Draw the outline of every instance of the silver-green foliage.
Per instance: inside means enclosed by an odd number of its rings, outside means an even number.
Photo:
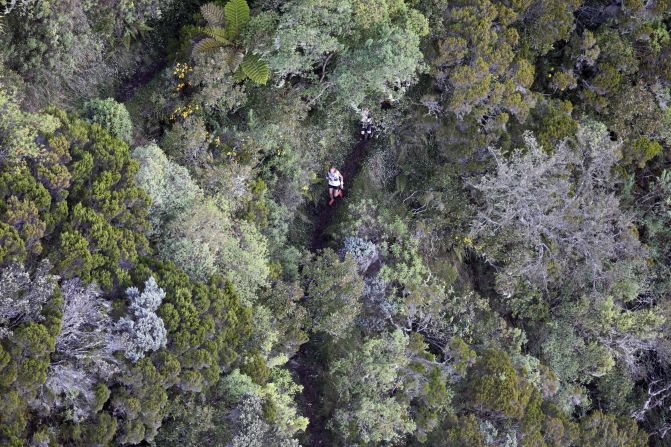
[[[359,267],[360,271],[365,272],[371,264],[379,259],[379,253],[377,247],[374,243],[358,237],[351,237],[345,237],[343,249],[345,253],[351,253]]]
[[[126,358],[134,362],[142,359],[147,351],[155,351],[166,346],[167,340],[167,332],[162,319],[156,313],[166,294],[158,285],[152,276],[145,283],[145,290],[141,293],[137,287],[131,287],[125,290],[127,297],[130,302],[128,309],[129,316],[121,318],[117,324],[117,330],[126,334],[129,338],[129,343],[125,353]]]
[[[126,349],[128,340],[125,334],[113,333],[114,325],[110,314],[111,304],[102,297],[100,289],[94,284],[85,285],[79,278],[64,281],[61,287],[63,299],[60,333],[55,337],[55,351],[48,369],[45,385],[45,403],[50,402],[53,407],[66,409],[72,420],[79,421],[96,412],[96,394],[93,389],[100,380],[107,381],[119,371],[119,362],[113,353]]]
[[[272,53],[269,57],[271,65],[281,78],[296,75],[322,83],[323,87],[331,90],[341,105],[359,105],[367,100],[380,99],[397,100],[417,79],[418,73],[422,71],[423,55],[419,48],[421,35],[427,31],[424,16],[402,1],[393,3],[393,7],[384,2],[369,2],[354,0],[301,0],[288,5],[278,24]],[[314,75],[315,69],[322,74]]]
[[[613,259],[627,259],[641,254],[640,246],[632,232],[632,216],[621,209],[614,188],[618,181],[612,171],[620,157],[617,144],[611,141],[606,127],[596,122],[581,126],[574,143],[566,141],[553,148],[542,148],[530,133],[525,134],[525,147],[507,156],[496,150],[492,151],[495,163],[495,171],[482,177],[474,186],[482,195],[483,203],[471,226],[471,235],[483,248],[484,253],[490,261],[503,267],[498,276],[500,289],[510,294],[518,281],[525,280],[540,287],[560,281],[585,279],[587,283],[606,280],[607,263]]]
[[[411,417],[407,403],[394,396],[394,391],[401,381],[400,372],[409,364],[405,352],[408,345],[408,338],[401,330],[367,340],[359,349],[354,350],[332,364],[329,372],[339,403],[333,418],[333,423],[339,435],[347,438],[348,444],[378,445],[384,443],[394,444],[407,434],[413,432],[416,426]]]
[[[303,274],[307,296],[305,305],[310,312],[313,322],[313,331],[324,332],[335,337],[344,337],[352,325],[361,308],[364,285],[362,277],[358,274],[358,267],[354,258],[349,253],[342,261],[334,250],[326,249],[317,257],[306,265],[303,270]]]
[[[21,265],[14,264],[4,268],[0,274],[0,339],[11,336],[13,328],[22,323],[33,321],[42,321],[41,313],[43,305],[51,298],[59,278],[48,273],[52,266],[47,261],[43,261],[32,275]]]
[[[263,415],[263,400],[259,397],[253,394],[246,394],[243,398],[236,414],[235,427],[236,425],[236,432],[230,445],[233,447],[264,447],[270,445],[280,447],[299,447],[298,441],[278,433],[274,426],[265,421]]]
[[[244,221],[235,221],[211,199],[203,199],[181,213],[166,228],[165,236],[159,247],[159,253],[164,259],[173,261],[193,278],[203,281],[218,272],[228,277],[243,300],[247,303],[255,301],[257,288],[266,284],[269,273],[269,269],[267,261],[268,253],[266,238],[251,223]]]
[[[202,191],[191,178],[187,169],[169,160],[160,148],[156,144],[136,148],[133,152],[133,157],[141,164],[136,176],[136,181],[139,187],[146,191],[151,198],[151,203],[148,209],[149,213],[149,219],[152,225],[152,233],[158,234],[163,224],[191,206],[197,198],[202,196]]]
[[[233,220],[229,209],[231,204],[224,198],[206,197],[185,168],[169,160],[156,144],[135,149],[134,156],[141,164],[135,180],[150,195],[152,202],[149,208],[152,233],[159,236],[159,256],[165,260],[173,261],[195,280],[206,281],[217,272],[229,278],[242,299],[248,302],[254,301],[257,289],[265,284],[269,274],[267,240],[251,222]]]

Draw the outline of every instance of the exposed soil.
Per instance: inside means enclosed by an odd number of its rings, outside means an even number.
[[[303,387],[303,393],[296,398],[301,414],[309,419],[309,423],[305,433],[301,437],[301,446],[308,447],[326,446],[328,437],[326,424],[328,416],[323,406],[323,394],[319,378],[323,376],[323,364],[317,357],[319,353],[317,344],[313,339],[302,345],[298,352],[289,363],[289,367],[298,381]]]
[[[157,60],[149,66],[144,66],[125,81],[121,85],[116,92],[115,99],[119,102],[123,103],[128,101],[133,97],[137,90],[152,81],[156,75],[168,66],[168,61],[165,57]]]

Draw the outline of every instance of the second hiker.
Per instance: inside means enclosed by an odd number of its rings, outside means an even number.
[[[372,116],[370,112],[366,107],[361,112],[361,128],[360,133],[362,139],[366,140],[371,138],[373,133],[373,121]]]

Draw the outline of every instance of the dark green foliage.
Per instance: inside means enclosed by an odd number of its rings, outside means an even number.
[[[132,123],[128,112],[123,104],[119,104],[111,98],[105,99],[97,99],[89,101],[85,104],[83,114],[90,122],[98,124],[114,136],[130,144],[132,136]]]
[[[53,113],[60,118],[62,127],[51,137],[47,136],[52,156],[46,156],[30,167],[39,175],[35,182],[40,181],[51,192],[51,208],[44,210],[44,220],[51,212],[61,218],[61,200],[66,200],[68,212],[63,221],[48,222],[53,231],[46,239],[56,244],[54,259],[57,269],[67,277],[77,276],[87,281],[95,281],[108,288],[116,284],[128,285],[127,269],[138,261],[138,255],[148,251],[147,241],[141,233],[146,228],[145,209],[148,202],[146,194],[133,184],[133,178],[138,166],[130,157],[128,147],[95,124],[90,126],[75,118],[70,118],[59,112]]]
[[[134,273],[133,277],[142,278],[150,274],[154,275],[159,286],[166,291],[166,296],[158,313],[163,319],[168,330],[168,350],[176,357],[167,357],[163,359],[161,369],[170,377],[174,377],[176,373],[189,371],[202,373],[206,379],[204,385],[211,385],[212,380],[216,381],[220,372],[228,369],[236,360],[241,348],[251,334],[251,309],[242,306],[230,283],[221,278],[214,277],[206,284],[192,282],[185,273],[178,269],[174,265],[147,260],[146,264],[142,264]],[[192,374],[190,378],[192,383],[196,376]]]
[[[123,76],[122,72],[136,66],[128,51],[122,51],[123,46],[129,47],[131,41],[150,29],[148,23],[171,11],[172,1],[139,0],[121,4],[102,4],[98,2],[18,1],[7,2],[10,13],[4,18],[7,28],[3,38],[7,51],[7,65],[18,72],[26,82],[24,88],[30,104],[37,106],[43,106],[50,103],[72,104],[81,98],[95,97],[114,86]]]
[[[532,387],[518,376],[506,352],[495,350],[487,350],[481,354],[476,362],[468,373],[466,386],[469,403],[473,409],[482,409],[485,413],[490,412],[501,417],[517,419],[522,419],[525,415],[534,391]]]
[[[6,253],[3,258],[32,263],[46,248],[58,271],[66,278],[79,277],[87,281],[95,281],[107,288],[120,284],[128,284],[128,269],[138,261],[138,254],[147,253],[148,245],[142,232],[146,229],[145,211],[148,201],[146,194],[134,185],[133,180],[138,165],[131,158],[126,144],[112,136],[96,124],[91,125],[54,108],[48,114],[35,115],[35,119],[54,120],[58,123],[54,132],[38,136],[45,144],[40,156],[33,158],[15,158],[7,161],[7,169],[3,170],[0,192],[4,200],[2,253]]]
[[[604,447],[608,446],[621,447],[643,447],[648,445],[647,437],[645,433],[641,432],[635,422],[627,418],[619,418],[615,416],[602,413],[601,411],[596,411],[583,419],[580,425],[581,434],[580,437],[580,444],[589,447]]]
[[[39,389],[45,383],[49,361],[49,355],[54,349],[54,339],[45,326],[34,322],[29,322],[14,329],[11,339],[2,340],[3,351],[0,357],[0,392],[2,396],[3,410],[0,416],[0,443],[10,445],[21,445],[27,434],[27,424],[28,402],[35,398]]]
[[[463,446],[482,447],[486,445],[483,435],[480,430],[478,422],[474,415],[468,415],[466,416],[457,418],[455,417],[447,419],[446,424],[448,428],[444,430],[437,430],[435,434],[429,438],[431,441],[432,445],[444,447],[459,447]]]

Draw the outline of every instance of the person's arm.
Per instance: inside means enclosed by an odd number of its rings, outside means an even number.
[[[341,184],[341,188],[344,189],[344,177],[339,171],[340,180]]]

